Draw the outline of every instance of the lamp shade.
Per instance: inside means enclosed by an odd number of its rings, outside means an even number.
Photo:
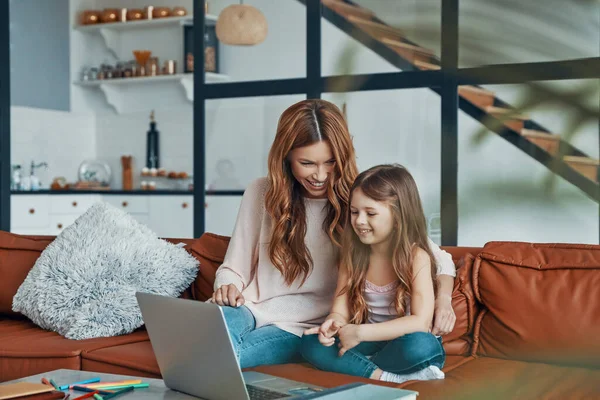
[[[216,34],[221,43],[232,45],[255,45],[261,43],[266,38],[268,30],[267,20],[261,11],[252,6],[244,4],[234,4],[223,9],[219,15],[216,25]]]

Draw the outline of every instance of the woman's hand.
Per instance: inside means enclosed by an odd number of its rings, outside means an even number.
[[[339,339],[339,357],[342,357],[345,353],[347,351],[355,347],[362,342],[360,335],[360,325],[352,324],[347,324],[339,329],[338,335]]]
[[[341,328],[342,326],[339,322],[332,318],[330,318],[325,321],[320,326],[308,329],[304,331],[304,335],[318,334],[318,339],[321,344],[328,347],[335,343],[335,336]]]
[[[434,314],[434,324],[431,333],[434,335],[440,335],[442,336],[452,332],[455,324],[456,318],[451,302],[451,297],[447,295],[440,295],[436,300]]]
[[[216,290],[212,295],[211,302],[215,303],[221,306],[225,306],[238,307],[242,306],[246,302],[242,294],[234,284],[230,284],[228,285],[223,285]]]

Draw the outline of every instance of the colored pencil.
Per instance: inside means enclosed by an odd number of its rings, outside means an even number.
[[[47,385],[52,386],[50,382],[45,378],[41,378],[41,383]]]
[[[93,378],[87,380],[76,382],[67,385],[63,385],[58,389],[62,390],[66,390],[73,386],[79,386],[93,383],[100,382],[101,379],[99,378]]]
[[[78,397],[77,397],[72,400],[80,400],[88,398],[94,397],[94,395],[100,393],[97,391],[93,391],[95,392],[90,392]]]
[[[53,380],[54,379],[49,379],[49,383],[57,390],[60,390],[58,386]]]
[[[100,389],[96,389],[79,386],[73,386],[72,389],[73,390],[85,392],[92,392],[97,391],[101,394],[112,394],[115,392]]]
[[[79,385],[77,386],[81,386],[91,388],[95,388],[107,386],[125,386],[129,384],[138,384],[142,383],[142,379],[138,379],[134,380],[126,380],[120,381],[104,382],[85,384]]]
[[[95,388],[95,389],[112,390],[122,389],[126,387],[131,386],[137,389],[138,388],[147,388],[149,387],[149,383],[142,383],[138,384],[129,384],[114,386],[110,386],[98,388]]]
[[[115,392],[111,394],[105,396],[101,396],[103,397],[103,400],[107,400],[118,396],[127,392],[133,391],[134,389],[135,388],[131,386]]]
[[[100,395],[96,393],[96,394],[93,395],[93,397],[97,400],[104,400],[104,398]]]

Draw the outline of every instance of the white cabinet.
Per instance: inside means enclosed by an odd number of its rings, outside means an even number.
[[[101,195],[86,195],[70,194],[68,195],[49,195],[50,214],[64,214],[81,215],[95,203],[101,200]]]
[[[234,228],[242,198],[242,196],[206,196],[205,221],[205,231],[226,236],[231,236]]]
[[[58,235],[96,202],[103,201],[127,212],[139,222],[151,228],[159,237],[188,238],[193,238],[193,196],[187,195],[121,195],[105,194],[101,195],[75,194],[46,194],[24,195],[11,195],[11,231],[18,234],[35,235]]]
[[[194,217],[193,196],[189,195],[165,195],[163,196],[149,196],[149,218],[148,225],[159,237],[178,238],[192,238],[194,235],[193,229],[194,223]]]
[[[129,195],[104,194],[100,195],[76,194],[38,194],[34,195],[11,195],[11,231],[18,234],[39,235],[58,235],[96,202],[103,201],[127,212],[139,222],[146,225],[160,237],[169,238],[194,238],[194,207],[192,195]],[[242,196],[207,196],[205,208],[199,212],[205,212],[205,231],[230,237],[234,228]]]
[[[11,231],[23,234],[43,234],[49,223],[49,196],[45,195],[13,195],[11,198]]]
[[[79,214],[49,214],[49,225],[46,234],[56,236],[60,234],[65,228],[74,223],[76,219],[81,215]]]
[[[148,201],[149,203],[149,196],[137,195],[104,195],[102,200],[107,203],[113,206],[131,214],[147,214],[149,210]]]

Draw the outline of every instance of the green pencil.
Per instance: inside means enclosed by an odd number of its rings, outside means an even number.
[[[145,388],[149,387],[149,383],[141,383],[139,384],[130,384],[118,385],[102,387],[101,389],[104,390],[112,390],[125,388],[130,386],[136,388]]]

